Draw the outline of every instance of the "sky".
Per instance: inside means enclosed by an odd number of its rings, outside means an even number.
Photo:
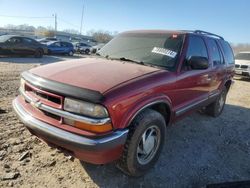
[[[82,29],[84,35],[90,30],[105,30],[113,32],[120,32],[128,30],[142,29],[193,30],[199,29],[215,33],[223,36],[228,41],[234,43],[250,43],[250,0],[158,0],[71,0],[0,0],[0,27],[9,24],[19,25],[20,24],[25,24],[37,26],[50,26],[54,28],[54,20],[53,16],[56,12],[58,19],[58,30],[71,29],[80,30],[82,10],[84,4],[83,24]]]

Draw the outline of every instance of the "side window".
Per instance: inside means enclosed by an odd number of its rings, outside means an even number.
[[[21,43],[21,39],[17,37],[12,37],[14,38],[10,38],[8,41],[9,43],[13,43],[18,44],[16,43]]]
[[[186,60],[187,60],[192,56],[197,56],[204,57],[208,58],[207,48],[206,48],[204,40],[200,37],[196,36],[190,36],[189,39],[189,43],[187,52],[186,56]]]
[[[59,42],[56,42],[56,44],[55,42],[53,46],[60,47],[61,46]]]
[[[221,41],[222,49],[224,53],[225,62],[228,64],[234,64],[234,57],[232,49],[229,44],[229,43],[225,41]]]
[[[28,38],[23,38],[23,40],[25,43],[29,43],[29,44],[33,43],[33,40]]]
[[[222,56],[221,55],[217,44],[215,40],[211,39],[208,39],[208,44],[211,54],[211,58],[214,66],[218,65],[223,64]]]

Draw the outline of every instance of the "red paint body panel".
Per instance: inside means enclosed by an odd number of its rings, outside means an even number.
[[[145,74],[151,73],[160,70],[155,68],[143,66],[126,62],[117,61],[113,60],[109,60],[102,58],[87,58],[83,59],[65,62],[60,63],[56,63],[40,67],[30,70],[30,72],[41,77],[55,81],[61,82],[83,88],[85,88],[101,92],[102,93],[122,83],[141,76]]]

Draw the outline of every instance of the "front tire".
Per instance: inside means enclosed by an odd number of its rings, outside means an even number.
[[[150,109],[146,109],[137,116],[134,120],[130,126],[130,129],[126,143],[124,147],[123,156],[118,160],[117,167],[127,174],[131,176],[141,176],[145,174],[150,168],[152,168],[157,161],[160,155],[164,142],[166,129],[166,125],[164,117],[158,112],[154,110]]]
[[[85,54],[90,54],[90,50],[88,49],[86,49],[85,52]]]
[[[43,50],[41,49],[37,49],[35,52],[35,56],[34,54],[35,58],[42,58],[43,56]]]
[[[73,56],[74,54],[73,50],[72,52],[71,50],[68,54],[69,56]]]
[[[227,96],[228,89],[224,86],[221,93],[220,94],[216,100],[205,108],[205,113],[209,115],[214,117],[218,117],[222,112],[223,111],[226,100],[226,96]]]

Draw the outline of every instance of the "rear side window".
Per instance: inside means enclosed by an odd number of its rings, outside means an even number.
[[[217,44],[215,40],[211,39],[208,39],[208,44],[211,54],[210,53],[213,64],[213,65],[217,66],[216,65],[224,64],[223,63],[222,57]]]
[[[190,36],[189,39],[189,43],[187,52],[186,57],[187,60],[190,59],[191,56],[197,56],[204,57],[208,58],[207,48],[206,48],[204,40],[201,37],[197,36]]]
[[[225,41],[221,41],[222,49],[224,53],[225,62],[228,64],[234,64],[234,57],[233,52],[228,42]]]
[[[26,43],[33,43],[33,40],[28,38],[23,38],[23,41]]]

